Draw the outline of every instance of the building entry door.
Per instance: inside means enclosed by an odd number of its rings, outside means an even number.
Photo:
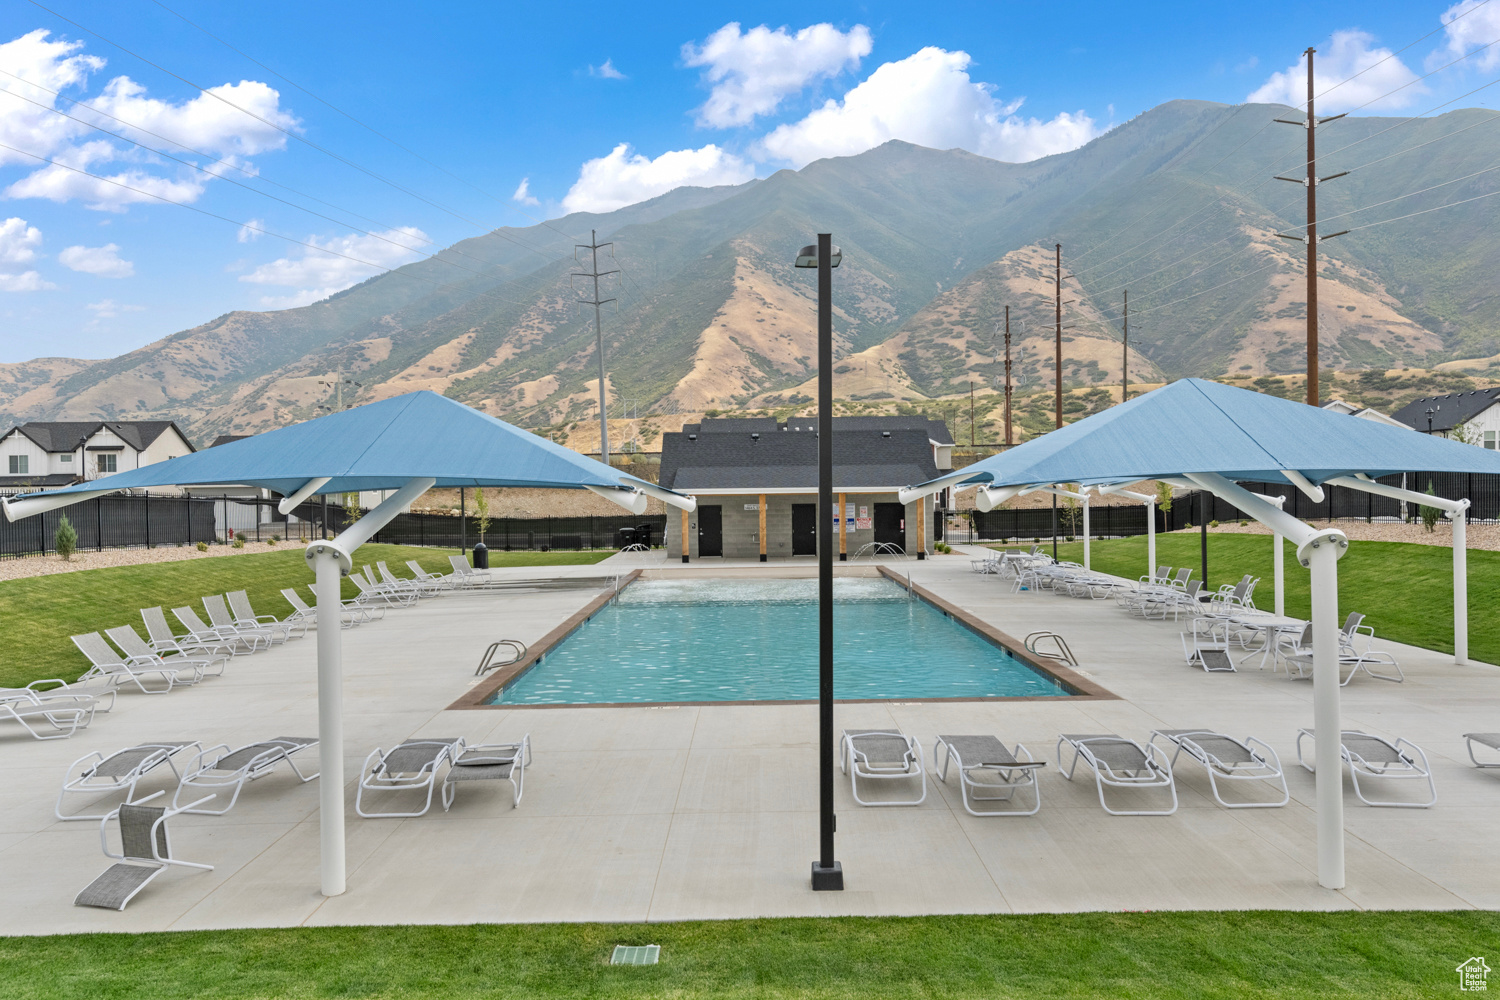
[[[875,544],[894,545],[898,550],[904,553],[905,531],[904,523],[905,506],[899,503],[875,503],[874,508],[873,527]]]
[[[699,557],[723,556],[722,533],[722,507],[718,505],[706,506],[700,504],[696,510],[698,529]]]
[[[817,555],[816,521],[817,504],[792,504],[792,555]]]

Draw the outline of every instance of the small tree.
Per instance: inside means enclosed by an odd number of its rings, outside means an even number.
[[[1156,499],[1157,498],[1156,506],[1164,512],[1169,512],[1172,506],[1173,496],[1171,485],[1165,482],[1157,481]]]
[[[1440,508],[1424,505],[1420,505],[1419,514],[1423,525],[1426,532],[1434,532],[1436,524],[1441,516]],[[1425,494],[1435,496],[1435,490],[1431,480]]]
[[[1061,512],[1062,527],[1066,536],[1072,536],[1078,534],[1078,527],[1081,522],[1080,502],[1074,497],[1061,497],[1063,508]],[[1076,490],[1076,484],[1064,484],[1064,488],[1071,490]]]
[[[360,496],[359,492],[350,492],[343,495],[344,501],[343,505],[347,523],[351,524],[358,520],[362,515],[362,511],[359,504]]]
[[[490,508],[483,488],[476,488],[474,492],[474,506],[476,518],[476,526],[480,541],[484,544],[484,539],[491,522],[489,514]]]
[[[54,536],[54,545],[58,553],[64,561],[68,561],[76,549],[77,539],[77,533],[65,515],[60,520]]]

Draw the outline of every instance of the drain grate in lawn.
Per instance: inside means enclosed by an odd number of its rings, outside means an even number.
[[[658,963],[660,948],[658,945],[634,946],[616,945],[610,960],[612,965],[654,965]]]

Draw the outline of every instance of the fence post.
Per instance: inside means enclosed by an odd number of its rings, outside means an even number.
[[[96,498],[96,534],[97,550],[103,552],[102,519],[102,508],[103,498]]]
[[[150,524],[149,491],[143,495],[143,508],[144,514],[143,519],[145,527],[144,533],[145,537],[145,544],[148,551],[151,547],[150,530]]]

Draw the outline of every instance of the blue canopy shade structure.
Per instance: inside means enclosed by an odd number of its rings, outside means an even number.
[[[1404,472],[1500,473],[1500,453],[1209,381],[1183,379],[947,475],[902,491],[902,503],[951,487],[980,486],[977,504],[984,511],[1030,490],[1059,491],[1059,484],[1077,484],[1086,515],[1088,490],[1121,493],[1120,485],[1151,479],[1210,492],[1274,529],[1279,580],[1282,535],[1297,545],[1297,560],[1311,571],[1319,883],[1330,888],[1343,888],[1344,873],[1339,704],[1337,561],[1348,549],[1348,538],[1338,529],[1313,527],[1283,512],[1274,501],[1237,485],[1244,482],[1292,485],[1320,503],[1324,485],[1335,485],[1444,509],[1453,523],[1455,658],[1461,665],[1467,659],[1467,607],[1464,515],[1470,501],[1439,498],[1377,483],[1374,477]],[[1128,494],[1151,504],[1155,496]]]
[[[321,884],[325,896],[345,892],[344,753],[342,726],[341,580],[352,568],[352,553],[422,493],[433,487],[522,487],[590,490],[637,513],[644,512],[648,495],[691,512],[694,499],[663,489],[432,392],[421,391],[347,410],[203,451],[63,489],[0,500],[7,518],[14,520],[112,492],[134,488],[244,484],[284,493],[283,513],[314,494],[393,489],[397,491],[331,541],[312,542],[304,553],[316,576],[317,610]]]

